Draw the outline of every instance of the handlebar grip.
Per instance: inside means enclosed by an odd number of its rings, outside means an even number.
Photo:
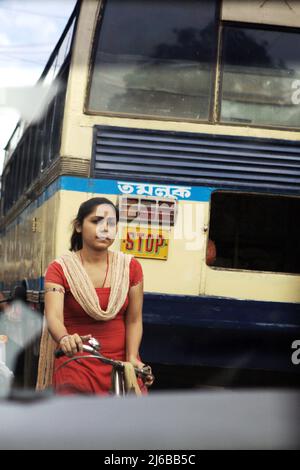
[[[65,354],[62,349],[57,349],[59,350],[56,350],[54,354],[56,358],[59,358],[65,355]]]

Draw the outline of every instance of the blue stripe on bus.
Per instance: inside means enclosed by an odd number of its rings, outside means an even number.
[[[123,178],[122,180],[94,179],[67,176],[63,176],[61,179],[60,189],[71,191],[86,192],[104,194],[121,195],[122,193],[118,186],[118,182],[121,181],[129,184],[148,185],[148,183],[139,181],[139,182],[128,181]],[[184,200],[207,202],[210,200],[211,192],[216,188],[177,185],[180,187],[190,187],[191,196],[184,198],[178,195],[178,200],[186,199]],[[154,186],[174,187],[174,185],[170,185],[163,183],[150,183]],[[127,196],[137,195],[137,190],[135,187],[132,192]]]
[[[295,304],[276,302],[238,300],[218,297],[166,295],[145,293],[143,313],[144,325],[144,332],[141,353],[142,361],[165,364],[231,368],[281,371],[300,374],[300,366],[296,367],[292,362],[291,357],[294,351],[292,344],[296,339],[300,339],[300,304]],[[155,337],[155,347],[152,345]]]
[[[198,295],[175,295],[167,294],[145,293],[144,308],[144,319],[146,322],[170,325],[176,325],[181,326],[185,325],[212,328],[218,327],[224,329],[230,328],[264,330],[281,330],[285,329],[290,330],[297,330],[300,340],[300,303],[288,303],[272,301],[243,300],[221,297]]]
[[[8,225],[5,229],[7,231],[14,227],[15,225],[24,221],[34,211],[61,190],[81,192],[95,194],[120,195],[122,194],[118,186],[118,180],[84,178],[69,176],[61,176],[50,185],[49,185],[41,195],[27,207],[24,210],[12,223]],[[190,201],[207,202],[210,200],[211,194],[216,188],[196,186],[189,186],[191,194],[186,200]],[[175,185],[168,185],[161,183],[151,183],[155,186],[162,186],[167,187]],[[147,185],[147,182],[143,183],[139,182],[135,183],[126,181],[126,179],[122,179],[122,182],[137,184],[143,184]],[[137,190],[135,189],[129,196],[137,195]],[[182,200],[183,198],[179,196],[178,199]],[[178,187],[187,187],[178,185]]]

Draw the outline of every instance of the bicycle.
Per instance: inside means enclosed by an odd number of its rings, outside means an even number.
[[[88,340],[88,344],[83,344],[83,351],[91,353],[88,355],[84,355],[72,357],[64,362],[64,363],[58,366],[57,370],[65,366],[72,361],[76,361],[78,362],[83,359],[98,359],[104,363],[112,366],[112,372],[111,376],[112,380],[112,390],[114,395],[119,396],[124,396],[129,392],[126,390],[125,379],[125,367],[123,362],[105,357],[99,352],[100,348],[100,343],[93,337]],[[144,383],[149,376],[154,379],[152,372],[151,367],[146,365],[141,369],[134,367],[135,373],[137,377],[141,377]],[[66,354],[60,349],[55,351],[54,355],[57,358],[64,356]]]

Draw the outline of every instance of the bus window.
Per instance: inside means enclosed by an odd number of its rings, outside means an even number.
[[[216,0],[187,0],[183,2],[176,0],[146,0],[140,1],[106,0],[101,21],[101,28],[96,41],[88,105],[89,112],[100,113],[124,113],[128,114],[208,120],[213,80],[212,75],[215,59],[217,36]]]
[[[300,127],[300,49],[296,46],[300,38],[299,33],[276,30],[258,29],[251,27],[243,27],[237,26],[224,26],[222,98],[221,109],[221,121],[225,122],[246,123],[254,125],[263,125],[285,127]]]
[[[287,273],[300,273],[300,230],[297,215],[300,211],[300,198],[294,197],[222,192],[216,192],[212,194],[209,237],[214,241],[216,248],[216,258],[214,262],[214,267]]]

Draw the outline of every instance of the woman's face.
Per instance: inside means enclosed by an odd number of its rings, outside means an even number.
[[[82,234],[83,245],[85,244],[94,249],[99,250],[107,249],[114,242],[117,232],[117,226],[116,213],[114,207],[109,204],[100,204],[94,208],[93,212],[88,215],[83,221],[83,224],[81,228]]]

